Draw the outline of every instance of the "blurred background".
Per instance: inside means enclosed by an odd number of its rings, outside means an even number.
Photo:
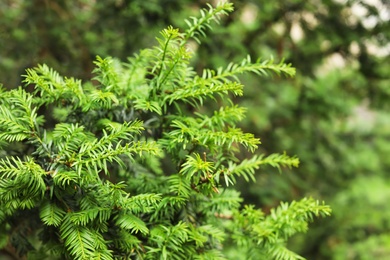
[[[272,0],[233,1],[236,11],[223,19],[220,26],[213,25],[213,33],[199,45],[194,42],[191,47],[198,50],[192,64],[199,73],[206,67],[216,68],[232,62],[239,62],[249,54],[253,60],[259,58],[268,59],[272,57],[278,62],[283,59],[297,68],[296,78],[262,78],[252,75],[242,77],[246,95],[236,99],[238,103],[248,108],[247,117],[239,126],[261,138],[260,153],[284,152],[300,157],[301,165],[296,169],[285,169],[280,173],[274,169],[263,168],[258,173],[256,183],[239,182],[239,187],[246,202],[262,208],[265,212],[282,201],[289,201],[307,196],[326,201],[333,208],[333,216],[312,223],[308,232],[291,239],[289,247],[309,259],[390,259],[390,129],[390,5],[388,0]],[[6,89],[20,86],[25,69],[44,62],[65,76],[86,80],[91,78],[95,55],[117,57],[123,60],[143,48],[153,46],[158,32],[169,25],[185,29],[184,19],[198,14],[199,9],[206,6],[207,1],[173,0],[0,0],[0,81]],[[215,5],[217,1],[209,0],[210,4]]]

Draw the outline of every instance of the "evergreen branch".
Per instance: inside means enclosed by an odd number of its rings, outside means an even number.
[[[191,38],[195,39],[200,45],[199,35],[205,36],[205,29],[211,29],[210,22],[214,21],[218,22],[221,15],[227,15],[228,13],[233,11],[233,4],[226,2],[219,2],[217,6],[214,9],[211,5],[207,4],[209,9],[200,9],[201,18],[194,17],[190,17],[192,21],[186,19],[185,21],[189,27],[184,34],[184,38],[182,44],[183,46]]]
[[[169,195],[165,195],[161,200],[153,215],[151,216],[151,220],[153,221],[157,221],[160,219],[172,219],[177,213],[188,201],[189,200],[185,198],[180,196]]]
[[[14,182],[1,181],[0,179],[0,200],[3,204],[3,212],[8,215],[12,215],[13,214],[19,210],[30,210],[36,207],[37,202],[37,198],[35,197],[23,196],[17,197],[19,193],[23,190],[18,190],[18,186],[17,188]],[[10,192],[13,191],[12,193]]]
[[[311,198],[305,198],[300,201],[294,201],[290,204],[286,203],[281,203],[281,205],[275,209],[271,209],[271,215],[266,215],[260,210],[256,209],[252,206],[247,206],[241,211],[236,210],[233,214],[231,224],[228,228],[234,235],[235,242],[241,247],[245,247],[251,250],[257,250],[268,259],[289,259],[300,260],[304,258],[292,252],[286,248],[286,240],[290,237],[299,232],[305,232],[308,226],[308,222],[312,221],[314,216],[326,216],[330,215],[331,211],[329,207]]]
[[[279,172],[281,166],[284,167],[290,167],[288,168],[294,167],[298,167],[300,162],[298,158],[294,156],[295,157],[290,157],[285,154],[286,153],[280,154],[274,153],[276,154],[272,154],[262,159],[262,164],[265,165],[270,165],[270,166],[278,168]]]
[[[58,72],[44,64],[38,64],[38,66],[32,69],[27,69],[24,81],[24,83],[29,84],[35,84],[35,90],[34,94],[40,94],[42,99],[44,96],[44,100],[51,100],[53,101],[58,99],[62,95],[61,91],[54,91],[57,90],[63,90],[64,81],[63,77],[60,76]]]
[[[20,158],[16,157],[7,157],[3,159],[0,159],[0,173],[2,178],[7,179],[13,179],[17,177],[18,175],[22,175],[24,173],[23,169],[24,168],[24,163]]]
[[[93,232],[92,232],[88,228],[76,225],[69,219],[70,215],[66,215],[64,221],[60,227],[60,233],[61,237],[64,241],[64,244],[74,258],[74,259],[78,259],[82,260],[87,259],[91,259],[95,250],[95,244]]]
[[[63,220],[64,215],[65,217],[66,212],[55,204],[48,201],[46,201],[41,205],[40,210],[40,217],[43,223],[47,225],[52,225],[56,227],[58,227],[61,223]]]
[[[190,181],[189,183],[188,178],[182,178],[184,177],[180,174],[175,174],[170,176],[169,176],[168,180],[169,186],[169,191],[173,193],[178,196],[184,197],[185,198],[189,198],[191,190]]]
[[[199,176],[197,175],[199,174],[205,178],[210,178],[211,174],[214,170],[213,164],[214,163],[203,160],[199,154],[194,152],[193,156],[187,156],[187,160],[185,162],[182,166],[180,173],[187,177],[186,178],[186,179],[190,179],[195,175]]]
[[[151,50],[148,49],[141,51],[140,55],[137,55],[133,58],[128,58],[128,63],[123,63],[116,59],[109,57],[102,59],[101,57],[97,56],[95,63],[98,67],[93,71],[95,75],[94,79],[100,82],[97,90],[95,86],[90,85],[86,85],[88,88],[88,100],[89,104],[83,109],[86,111],[92,109],[97,109],[103,106],[103,108],[108,109],[111,107],[122,106],[126,108],[133,102],[137,102],[141,100],[147,100],[149,95],[150,88],[147,84],[146,76],[149,65],[149,58],[152,57]]]
[[[98,221],[99,223],[103,223],[107,221],[108,221],[111,216],[112,209],[108,207],[104,207],[103,205],[95,207],[94,208],[92,204],[88,209],[84,209],[77,212],[73,212],[69,213],[68,212],[70,220],[77,225],[82,226],[86,226],[90,223],[94,221]]]
[[[223,192],[215,195],[212,200],[206,200],[203,204],[201,209],[203,213],[207,215],[211,215],[215,216],[221,213],[230,212],[235,209],[239,208],[243,200],[240,196],[240,194],[238,191],[230,189],[225,189]]]
[[[158,41],[160,45],[160,48],[157,48],[161,54],[161,64],[164,64],[165,61],[167,56],[170,53],[171,49],[170,47],[169,49],[169,45],[176,45],[175,41],[174,40],[178,39],[180,35],[179,33],[179,29],[174,28],[171,26],[167,26],[169,27],[165,29],[160,32],[161,36],[162,34],[162,40],[161,38],[157,38]],[[162,71],[160,67],[159,73],[163,72]],[[173,54],[175,53],[174,51]]]
[[[286,243],[283,241],[278,242],[280,243],[274,243],[273,246],[268,249],[269,252],[268,253],[272,259],[294,260],[305,260],[305,258],[286,248]]]
[[[155,259],[157,256],[161,259],[181,259],[185,256],[184,251],[186,247],[182,246],[189,240],[189,235],[190,231],[187,224],[183,222],[179,222],[179,223],[175,225],[169,226],[160,225],[152,229],[150,235],[150,239],[155,245],[153,248],[149,247],[147,253],[148,259]],[[191,253],[195,253],[194,251]]]
[[[209,241],[210,236],[213,241],[212,242],[220,243],[224,241],[226,238],[226,233],[222,230],[214,226],[210,225],[206,225],[195,227],[191,225],[190,227],[191,229],[191,236],[199,248],[200,247],[204,247],[205,243]]]
[[[260,143],[260,139],[254,137],[254,135],[250,133],[243,133],[241,129],[237,128],[230,128],[230,126],[226,132],[222,131],[201,131],[200,135],[196,139],[201,143],[206,145],[210,142],[216,146],[223,146],[226,144],[229,150],[234,143],[241,144],[250,151],[253,152],[255,151]]]
[[[200,144],[205,146],[212,150],[224,147],[231,149],[234,143],[240,144],[250,151],[254,151],[260,143],[260,140],[250,133],[243,133],[241,129],[237,128],[229,128],[225,131],[214,131],[204,128],[203,129],[193,120],[182,120],[174,119],[170,125],[176,129],[164,134],[165,138],[159,140],[159,143],[170,151],[174,150],[177,147],[181,147],[182,149],[186,149],[188,145],[196,144]]]
[[[80,148],[83,143],[90,142],[94,140],[94,136],[90,133],[86,132],[84,126],[80,126],[76,124],[61,123],[56,125],[52,133],[52,137],[55,145],[58,150],[57,160],[63,159],[67,159],[78,152]]]
[[[165,64],[166,66],[166,59],[169,53],[170,54],[171,54],[169,58],[170,58],[174,57],[176,52],[174,51],[177,47],[177,43],[178,43],[177,39],[179,36],[179,30],[175,29],[171,26],[168,27],[160,32],[162,38],[157,38],[158,44],[159,42],[159,47],[154,48],[157,52],[158,56],[158,62],[153,68],[151,72],[153,74],[156,70],[157,72],[157,78],[159,79],[164,69],[166,69]],[[157,89],[158,91],[160,87],[159,81],[156,87]],[[171,44],[171,47],[173,44],[173,47],[169,48]]]
[[[98,125],[100,125],[105,128],[104,129],[108,131],[108,133],[104,132],[104,134],[103,138],[107,138],[109,135],[108,139],[112,142],[117,142],[121,140],[129,140],[134,138],[134,134],[137,135],[142,134],[140,133],[144,130],[143,123],[144,122],[137,120],[133,121],[125,122],[122,124],[115,122],[112,121],[108,119],[102,119],[98,121]]]
[[[264,60],[266,61],[257,60],[254,64],[251,60],[250,55],[240,63],[230,63],[226,69],[220,68],[216,71],[208,69],[204,69],[203,72],[202,77],[197,77],[196,80],[208,84],[215,83],[213,84],[224,83],[229,83],[233,81],[239,82],[237,75],[245,73],[250,72],[254,73],[260,76],[267,76],[269,70],[279,75],[283,73],[284,74],[290,76],[295,76],[295,68],[292,68],[290,64],[283,63],[283,61],[276,65],[273,60]]]
[[[160,194],[144,193],[146,194],[141,194],[134,196],[127,197],[123,198],[123,201],[118,205],[121,207],[135,214],[149,213],[154,211],[158,206],[162,199]]]
[[[120,214],[116,216],[116,224],[121,228],[131,231],[131,232],[136,234],[139,232],[145,235],[149,233],[149,229],[147,228],[145,223],[140,219],[134,215],[130,213],[120,213]]]
[[[38,197],[43,197],[46,190],[46,185],[42,177],[47,173],[31,158],[27,157],[26,161],[22,161],[17,157],[8,157],[4,159],[0,159],[0,201],[10,201],[19,197],[21,204],[24,200],[29,205],[29,200]]]
[[[153,49],[155,61],[152,65],[151,74],[153,78],[149,84],[153,86],[151,96],[152,99],[156,99],[160,94],[161,92],[172,91],[178,86],[174,85],[181,85],[186,79],[187,74],[190,70],[187,68],[191,54],[187,49],[180,45],[180,40],[181,36],[178,29],[175,29],[170,26],[168,28],[161,31],[162,38],[157,38],[159,46]]]
[[[99,139],[95,138],[91,133],[84,131],[84,127],[76,124],[67,124],[65,123],[57,124],[53,132],[53,138],[58,150],[58,153],[55,158],[51,167],[57,171],[59,170],[57,165],[65,165],[68,167],[75,167],[76,172],[80,175],[83,167],[90,171],[93,170],[97,173],[100,168],[108,174],[107,162],[116,162],[122,165],[122,161],[119,156],[125,154],[131,158],[133,153],[141,155],[145,152],[148,153],[157,154],[159,150],[155,143],[151,142],[130,142],[122,146],[121,143],[124,140],[129,140],[134,138],[134,134],[139,134],[144,129],[141,121],[126,122],[122,124],[113,122],[107,119],[99,120],[97,125],[103,128],[103,136]],[[62,174],[63,180],[57,178],[60,183],[69,182],[68,178]]]
[[[105,238],[101,233],[96,230],[92,230],[91,234],[93,238],[95,251],[94,249],[92,260],[93,259],[106,260],[110,260],[114,259],[112,250],[108,249],[109,244],[107,244],[107,242]]]
[[[78,201],[80,210],[87,210],[91,208],[97,208],[101,206],[102,207],[107,208],[112,207],[114,203],[111,199],[112,198],[108,195],[107,186],[107,182],[106,185],[101,185],[103,184],[96,185],[95,190],[93,190],[89,189],[88,192],[85,192],[81,199]],[[97,198],[96,195],[100,195]]]
[[[243,96],[243,86],[236,82],[232,82],[224,84],[213,84],[205,85],[209,82],[202,81],[198,81],[199,85],[195,80],[195,84],[186,86],[183,88],[176,89],[173,93],[166,95],[163,101],[164,105],[167,101],[169,105],[175,101],[194,102],[198,101],[202,104],[205,97],[212,98],[214,94],[220,94],[218,95],[227,94],[230,92],[237,96]]]
[[[89,94],[88,92],[88,98],[82,108],[83,112],[87,112],[87,111],[99,108],[103,108],[107,110],[113,108],[111,107],[119,105],[119,100],[115,93],[108,91],[104,91],[97,89],[91,89]]]
[[[156,101],[150,101],[143,99],[139,99],[135,101],[134,102],[134,108],[149,111],[154,112],[158,114],[158,115],[162,115],[162,110],[160,104]]]
[[[76,171],[66,171],[61,169],[57,169],[52,175],[53,180],[55,185],[59,186],[61,188],[66,188],[66,187],[71,185],[72,184],[78,183],[80,179],[79,176]]]
[[[104,59],[99,56],[96,56],[96,60],[93,62],[96,66],[94,70],[92,72],[97,75],[92,79],[99,81],[101,83],[100,87],[104,89],[105,91],[109,91],[112,89],[116,89],[119,83],[120,79],[119,75],[117,73],[114,68],[114,63],[113,59],[109,58],[104,58]]]
[[[37,115],[37,108],[33,108],[33,96],[20,88],[18,88],[6,93],[1,93],[0,97],[5,98],[0,104],[0,141],[12,142],[15,141],[21,141],[35,136],[40,126],[43,122],[43,118]]]
[[[147,153],[158,154],[159,150],[158,146],[153,142],[134,142],[128,143],[123,146],[120,145],[120,141],[115,147],[110,143],[107,144],[106,140],[99,139],[103,141],[98,141],[90,143],[84,143],[81,147],[79,153],[75,157],[71,158],[72,163],[71,167],[75,167],[77,173],[81,176],[81,172],[84,167],[89,171],[94,171],[92,172],[98,173],[100,169],[105,171],[105,173],[108,173],[107,162],[112,162],[114,161],[119,164],[123,166],[123,162],[119,156],[121,155],[125,155],[132,159],[133,154],[137,154],[141,156],[143,153]]]
[[[295,73],[295,69],[290,66],[285,64],[282,62],[274,65],[273,60],[268,60],[261,62],[259,59],[256,63],[252,63],[249,56],[239,64],[230,63],[226,69],[219,68],[216,72],[214,70],[204,69],[202,77],[196,76],[192,82],[183,87],[175,89],[173,92],[164,97],[162,104],[166,103],[171,104],[175,101],[179,100],[196,103],[197,101],[202,104],[205,97],[212,98],[215,93],[221,95],[230,92],[240,97],[243,93],[242,86],[239,82],[237,75],[248,72],[252,72],[261,75],[267,75],[268,71],[272,71],[278,74],[283,73],[292,77]]]
[[[264,155],[255,156],[250,159],[244,159],[239,165],[229,160],[229,165],[226,173],[224,177],[226,178],[233,177],[235,175],[239,176],[243,176],[246,181],[253,180],[251,181],[256,181],[254,176],[255,172],[260,166],[265,165],[269,165],[277,168],[280,170],[280,166],[294,167],[298,167],[299,163],[299,159],[295,157],[290,157],[285,154],[272,154],[264,158]],[[227,185],[231,182],[226,180]]]
[[[135,250],[137,252],[137,256],[141,256],[143,254],[139,251],[142,251],[141,245],[141,241],[135,236],[130,233],[129,231],[123,229],[119,229],[121,230],[118,230],[117,235],[114,239],[113,242],[116,247],[129,254],[133,254]]]
[[[169,65],[169,67],[164,74],[162,78],[161,75],[158,80],[157,89],[160,89],[160,86],[167,85],[166,83],[170,78],[169,82],[176,83],[180,83],[183,81],[184,77],[178,79],[178,76],[183,76],[179,74],[179,70],[175,68],[181,65],[187,63],[190,57],[191,57],[189,52],[184,48],[180,48],[177,52],[174,59],[172,61]],[[169,90],[167,89],[169,88],[165,87],[165,91]],[[171,86],[171,90],[174,89]]]
[[[92,259],[107,260],[111,260],[113,259],[112,254],[112,250],[108,250],[106,244],[102,244],[106,248],[102,249],[97,249],[94,251]],[[103,237],[104,236],[99,235],[99,237],[102,237],[103,243],[106,243]],[[99,234],[97,233],[93,233],[97,235]]]
[[[212,117],[208,117],[208,116],[197,112],[195,113],[199,118],[199,127],[201,128],[206,127],[213,130],[216,129],[222,129],[227,125],[233,125],[237,122],[243,120],[245,116],[244,115],[246,111],[246,108],[242,107],[237,106],[239,105],[235,105],[230,107],[229,106],[220,108],[219,111],[214,111],[214,115]]]
[[[64,100],[68,101],[77,107],[84,104],[85,96],[80,80],[76,80],[72,78],[64,78],[57,72],[51,68],[49,68],[46,64],[42,64],[32,69],[27,69],[24,81],[23,82],[27,84],[33,84],[35,89],[33,93],[35,97],[35,102],[39,105],[52,103],[59,100]]]
[[[129,140],[134,138],[134,134],[140,134],[143,129],[142,122],[140,121],[127,122],[120,124],[107,119],[103,119],[98,121],[97,125],[103,128],[103,138],[97,139],[90,133],[85,131],[83,126],[79,126],[76,124],[71,124],[63,123],[57,124],[53,132],[53,138],[58,150],[58,158],[57,160],[62,158],[68,160],[77,153],[82,153],[86,150],[91,149],[102,149],[102,147],[111,145],[111,144],[120,142],[122,140]]]
[[[330,207],[311,198],[305,198],[299,201],[294,201],[289,204],[287,203],[281,203],[281,205],[275,209],[271,209],[271,214],[265,218],[261,225],[257,225],[251,228],[255,236],[258,244],[265,243],[278,243],[279,238],[284,240],[299,232],[306,232],[308,227],[308,222],[313,220],[313,216],[329,216],[331,212]]]

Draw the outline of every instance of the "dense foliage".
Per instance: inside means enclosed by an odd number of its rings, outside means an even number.
[[[232,97],[233,101],[247,109],[245,116],[236,125],[262,139],[259,153],[270,154],[285,151],[300,158],[300,168],[283,169],[283,174],[256,174],[256,183],[237,180],[243,199],[248,203],[255,204],[266,212],[281,201],[292,201],[307,196],[323,199],[333,207],[333,217],[315,223],[304,236],[294,236],[289,247],[310,259],[355,259],[359,256],[363,259],[386,259],[390,252],[388,216],[390,211],[389,201],[389,136],[390,122],[388,110],[389,88],[389,6],[386,0],[369,1],[353,0],[302,0],[286,1],[247,0],[235,2],[235,11],[221,21],[223,26],[213,27],[213,33],[202,39],[201,46],[191,39],[188,44],[195,52],[189,62],[200,76],[205,68],[227,67],[230,62],[238,63],[249,53],[251,57],[273,57],[277,60],[284,59],[298,69],[295,78],[261,78],[247,74],[239,79],[246,87],[244,96]],[[16,88],[26,68],[33,67],[38,63],[47,63],[62,74],[89,81],[95,56],[114,56],[124,60],[134,52],[153,45],[155,34],[168,25],[185,28],[184,18],[196,14],[201,7],[205,7],[205,1],[171,0],[109,0],[105,1],[83,0],[68,1],[20,0],[5,0],[0,2],[0,80],[6,88]],[[210,115],[219,110],[219,103],[205,99],[199,115]],[[53,128],[56,121],[51,117],[52,107],[41,106],[39,112],[46,115],[45,127]],[[237,156],[241,160],[249,159],[252,155],[241,149]],[[261,171],[276,172],[273,168],[261,167]],[[191,106],[181,108],[191,110]]]
[[[286,247],[287,240],[296,233],[307,231],[308,224],[314,217],[330,215],[330,208],[311,198],[305,198],[287,203],[282,203],[267,214],[251,205],[243,205],[241,195],[233,188],[238,178],[255,179],[255,171],[265,164],[278,168],[298,166],[298,159],[284,154],[255,154],[246,159],[239,159],[241,152],[254,153],[261,141],[252,134],[243,132],[236,124],[245,117],[246,109],[234,103],[233,97],[243,95],[243,86],[237,76],[249,72],[262,76],[273,73],[290,76],[295,75],[295,69],[284,63],[275,63],[271,60],[251,61],[249,56],[239,63],[230,63],[226,68],[206,69],[199,75],[188,65],[193,53],[187,44],[194,40],[199,42],[214,21],[233,10],[232,4],[222,3],[213,8],[202,9],[200,17],[187,20],[188,29],[182,32],[172,27],[162,30],[155,47],[144,49],[124,63],[112,58],[96,58],[93,80],[83,82],[72,77],[64,77],[45,64],[27,70],[23,81],[31,93],[20,87],[12,90],[2,89],[0,93],[0,141],[4,149],[0,161],[0,244],[8,253],[35,259],[280,259],[304,259]],[[212,99],[219,109],[210,112],[204,104]]]

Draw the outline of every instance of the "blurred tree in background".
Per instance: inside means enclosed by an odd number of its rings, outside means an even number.
[[[199,73],[205,67],[225,66],[231,61],[236,62],[248,53],[254,59],[259,57],[281,59],[291,62],[298,72],[294,79],[274,79],[258,83],[256,78],[247,77],[243,79],[247,95],[239,100],[244,106],[252,108],[247,112],[247,121],[241,126],[254,133],[264,141],[260,148],[267,154],[285,150],[289,154],[295,154],[301,159],[301,166],[281,176],[270,169],[269,174],[259,173],[256,184],[242,183],[242,193],[248,202],[257,204],[265,209],[276,205],[281,201],[288,201],[309,195],[324,200],[333,207],[334,216],[319,223],[303,236],[296,237],[292,245],[309,259],[383,259],[390,254],[390,207],[388,203],[390,196],[390,158],[390,118],[389,114],[390,82],[388,74],[390,70],[390,42],[389,5],[386,0],[368,1],[341,0],[307,1],[302,0],[250,1],[234,1],[236,11],[224,21],[225,25],[214,29],[214,33],[199,46],[194,42],[192,48],[200,48],[193,65]],[[196,13],[207,1],[167,0],[126,1],[122,0],[95,1],[91,0],[59,1],[41,0],[6,0],[0,2],[0,81],[7,87],[16,87],[25,68],[44,62],[57,69],[61,74],[85,79],[89,77],[95,55],[119,57],[124,60],[137,50],[151,46],[158,31],[168,25],[182,26],[184,17]]]

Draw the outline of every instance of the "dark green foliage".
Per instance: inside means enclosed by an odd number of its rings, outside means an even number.
[[[253,62],[248,58],[241,62],[229,64],[226,69],[205,69],[199,76],[189,64],[194,53],[187,47],[190,39],[201,40],[212,22],[234,9],[230,3],[222,4],[202,10],[200,18],[192,18],[188,23],[189,29],[183,32],[170,27],[161,31],[155,47],[145,49],[125,62],[110,58],[97,58],[95,62],[94,79],[85,82],[62,76],[44,64],[27,70],[23,80],[31,93],[21,88],[0,92],[0,140],[3,150],[0,160],[0,213],[1,247],[14,248],[21,255],[33,259],[262,259],[303,259],[286,247],[287,240],[296,233],[306,231],[314,217],[330,215],[330,208],[311,198],[281,204],[272,210],[268,215],[251,205],[243,206],[239,192],[233,189],[238,178],[254,179],[256,170],[265,165],[281,168],[298,166],[298,159],[284,154],[252,154],[248,159],[242,159],[241,153],[250,154],[256,152],[260,141],[255,135],[243,131],[236,124],[244,118],[245,109],[234,103],[234,97],[243,95],[243,86],[237,76],[250,71],[261,76],[274,73],[293,77],[295,70],[288,65],[270,60]],[[205,110],[205,103],[214,100],[218,108],[213,112]]]

